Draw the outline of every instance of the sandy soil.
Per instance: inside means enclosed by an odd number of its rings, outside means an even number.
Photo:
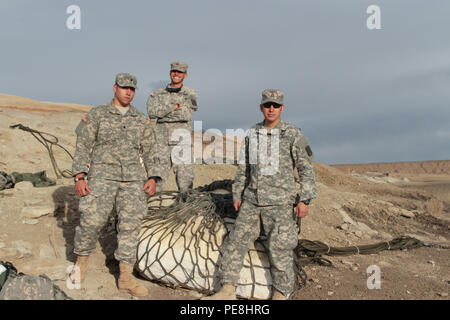
[[[65,104],[44,103],[28,99],[0,94],[0,170],[7,172],[35,172],[46,170],[49,177],[58,181],[55,187],[35,188],[28,182],[18,183],[14,189],[0,191],[0,259],[10,261],[22,272],[29,274],[46,274],[70,296],[75,299],[86,300],[94,299],[121,300],[133,299],[130,295],[119,293],[116,287],[118,264],[112,257],[115,243],[115,231],[106,226],[100,237],[97,250],[91,257],[85,289],[69,290],[65,286],[66,270],[74,262],[73,247],[74,229],[78,221],[78,198],[74,193],[72,179],[56,178],[45,148],[28,133],[8,126],[19,123],[57,136],[61,144],[73,153],[75,145],[74,128],[89,107]],[[410,235],[428,243],[435,243],[450,246],[449,220],[450,214],[450,174],[447,161],[432,161],[422,165],[415,163],[394,163],[388,168],[378,164],[340,168],[314,163],[320,196],[312,202],[309,216],[302,221],[301,239],[321,240],[331,246],[345,246],[371,244],[403,235]],[[447,300],[450,280],[450,249],[424,247],[405,251],[384,251],[378,254],[340,257],[328,257],[333,263],[332,267],[309,265],[304,268],[308,276],[307,286],[292,296],[296,300],[323,299],[415,299]],[[197,292],[179,288],[170,288],[142,279],[137,280],[149,289],[150,295],[141,299],[164,300],[194,300],[202,296]],[[194,187],[217,180],[234,178],[236,168],[231,165],[196,165]],[[367,286],[368,266],[377,265],[381,271],[381,288],[369,290]],[[71,158],[61,150],[55,149],[56,160],[61,169],[71,169]],[[37,218],[27,217],[26,208],[34,206],[47,207],[47,213]],[[173,174],[166,189],[175,189]],[[382,173],[374,178],[373,172]]]

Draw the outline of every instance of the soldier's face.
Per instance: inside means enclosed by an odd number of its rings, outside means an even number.
[[[263,114],[266,121],[270,123],[277,122],[281,119],[281,114],[284,110],[284,105],[282,105],[278,108],[276,108],[272,105],[269,106],[271,107],[265,107],[264,105],[260,105],[260,109]]]
[[[178,71],[171,71],[170,74],[170,76],[172,84],[180,84],[183,82],[187,75],[187,73],[185,73]]]
[[[135,93],[135,89],[131,87],[121,87],[116,84],[115,84],[113,88],[115,94],[115,98],[122,106],[126,106],[130,104],[134,97]]]

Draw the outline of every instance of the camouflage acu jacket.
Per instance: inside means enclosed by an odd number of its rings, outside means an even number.
[[[100,178],[121,181],[134,181],[145,180],[152,176],[160,176],[159,169],[159,157],[154,129],[147,117],[132,106],[124,116],[120,113],[112,102],[93,108],[82,120],[76,128],[77,137],[76,148],[72,169],[73,175],[82,172],[88,173],[88,178]]]
[[[276,127],[270,130],[264,127],[262,122],[252,127],[246,137],[240,153],[239,165],[233,186],[233,201],[245,200],[261,206],[268,205],[294,204],[300,201],[313,199],[318,195],[315,183],[315,176],[312,161],[313,155],[307,139],[298,128],[281,120]],[[300,189],[298,193],[297,191],[294,175],[294,169],[298,170],[300,181]],[[267,148],[264,147],[264,141],[267,141]],[[261,154],[269,155],[266,159]]]
[[[150,118],[156,118],[157,120],[156,133],[157,131],[158,140],[169,145],[177,144],[177,141],[171,142],[170,139],[174,130],[179,129],[185,129],[189,134],[192,130],[191,119],[193,114],[198,108],[197,95],[196,91],[183,85],[178,92],[169,92],[172,91],[168,87],[157,90],[150,95],[147,101],[147,111]],[[175,103],[181,105],[181,108],[174,110]]]

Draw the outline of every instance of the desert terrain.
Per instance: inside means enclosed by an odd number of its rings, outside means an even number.
[[[437,246],[397,251],[385,251],[370,255],[354,255],[342,257],[325,257],[332,261],[333,266],[308,265],[304,268],[307,274],[307,286],[293,294],[293,300],[343,300],[375,300],[402,299],[448,300],[450,281],[450,161],[413,162],[355,165],[327,165],[314,162],[319,195],[311,204],[309,214],[302,222],[300,238],[321,241],[331,246],[338,247],[371,244],[407,235]],[[20,123],[31,128],[55,135],[59,143],[73,154],[76,138],[74,130],[81,118],[91,107],[71,104],[42,102],[0,93],[0,170],[7,172],[33,173],[45,170],[48,177],[56,181],[56,186],[35,189],[30,182],[18,182],[14,188],[0,191],[0,260],[12,262],[19,271],[28,274],[45,274],[72,298],[78,300],[121,300],[138,299],[117,291],[118,264],[113,257],[115,229],[106,226],[99,239],[97,249],[90,259],[85,288],[69,290],[66,286],[66,269],[74,263],[73,246],[74,230],[79,218],[77,208],[79,198],[74,194],[74,180],[56,176],[47,151],[29,132],[8,127]],[[149,295],[141,300],[197,300],[203,295],[187,289],[167,287],[141,278],[137,281],[149,288]],[[218,180],[234,178],[236,167],[232,165],[210,165],[202,164],[195,167],[194,188]],[[381,288],[372,290],[367,287],[368,267],[377,265],[381,271]],[[71,159],[62,149],[54,148],[55,159],[62,170],[71,169]],[[176,190],[173,173],[165,190]]]

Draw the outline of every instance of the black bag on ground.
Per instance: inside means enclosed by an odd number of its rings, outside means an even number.
[[[16,184],[23,181],[28,181],[32,183],[34,187],[45,187],[52,186],[56,185],[56,182],[48,178],[46,174],[46,171],[39,171],[41,172],[31,173],[21,173],[13,172],[11,175],[15,178],[15,182]]]
[[[24,181],[28,181],[32,183],[34,187],[47,187],[56,185],[56,181],[54,181],[47,177],[46,170],[34,173],[20,173],[14,172],[8,175],[5,171],[0,171],[0,190],[9,189],[13,188],[18,183]]]

